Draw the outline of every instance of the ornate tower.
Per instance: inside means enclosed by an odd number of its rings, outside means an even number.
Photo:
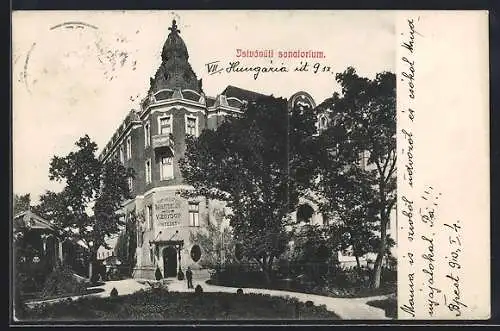
[[[180,31],[177,27],[176,21],[172,20],[172,26],[169,28],[170,32],[161,52],[162,62],[156,73],[154,78],[151,79],[149,93],[155,93],[163,89],[179,90],[189,89],[201,93],[201,84],[188,61],[189,56],[185,43],[179,35]]]

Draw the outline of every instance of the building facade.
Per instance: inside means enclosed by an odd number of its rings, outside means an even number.
[[[195,270],[199,268],[198,262],[203,249],[198,245],[190,240],[192,234],[203,229],[204,225],[223,211],[224,207],[220,202],[207,200],[203,198],[187,199],[181,196],[180,191],[190,188],[183,181],[179,166],[179,161],[185,150],[185,138],[189,135],[197,137],[204,128],[215,129],[228,116],[238,116],[246,102],[253,100],[263,95],[228,85],[217,97],[206,96],[203,91],[201,82],[193,71],[188,61],[189,57],[186,46],[179,33],[174,20],[161,54],[162,62],[151,82],[147,97],[141,103],[141,109],[130,111],[99,157],[104,161],[116,157],[127,167],[133,168],[136,176],[128,179],[130,188],[134,198],[124,204],[125,214],[135,212],[139,220],[136,257],[137,262],[133,277],[142,278],[154,278],[158,266],[164,278],[176,276],[179,270],[184,270],[189,266]]]
[[[300,227],[310,225],[326,226],[330,222],[335,222],[340,220],[330,220],[323,215],[319,210],[319,205],[321,198],[313,191],[304,192],[299,199],[297,210],[291,214],[293,224]],[[310,109],[311,111],[317,107],[315,102],[311,95],[304,91],[300,91],[291,96],[288,105],[290,109]],[[342,251],[335,252],[336,259],[342,267],[348,268],[357,266],[356,258],[353,254],[352,247],[349,247]],[[316,130],[318,135],[329,127],[329,121],[335,118],[332,114],[332,110],[327,108],[317,114]],[[394,206],[390,215],[390,219],[387,225],[387,233],[391,238],[397,242],[397,217],[396,206]],[[369,151],[365,151],[360,153],[357,166],[369,171],[377,169],[375,164],[368,164]],[[370,267],[370,264],[375,261],[377,253],[369,253],[357,258],[363,266]],[[391,256],[397,257],[397,247],[395,246],[390,248]]]
[[[189,63],[188,51],[174,20],[162,50],[161,57],[162,61],[155,75],[150,81],[150,86],[147,97],[143,99],[138,110],[131,110],[99,156],[102,161],[117,157],[126,167],[135,169],[135,177],[128,179],[133,198],[124,204],[124,214],[135,213],[138,218],[136,264],[133,276],[137,278],[155,278],[156,268],[160,269],[163,277],[175,277],[180,270],[184,271],[189,266],[195,270],[200,268],[199,261],[204,248],[191,240],[193,234],[204,229],[204,225],[226,212],[223,203],[202,198],[186,199],[179,192],[190,188],[184,182],[180,171],[179,162],[185,151],[185,138],[190,135],[196,137],[205,129],[216,129],[226,116],[239,116],[246,104],[264,95],[230,85],[215,97],[205,95],[202,88],[202,82],[197,77]],[[311,97],[305,92],[295,94],[290,99],[290,105],[315,106]],[[318,125],[327,124],[320,121]]]
[[[63,242],[59,236],[58,232],[50,222],[30,211],[25,211],[14,216],[13,230],[16,236],[16,241],[21,248],[30,247],[30,252],[34,256],[25,256],[19,257],[23,263],[27,259],[35,263],[46,264],[48,269],[52,269],[59,263],[63,261]]]

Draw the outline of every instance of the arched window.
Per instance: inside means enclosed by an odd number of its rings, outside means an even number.
[[[318,125],[319,131],[326,130],[328,126],[328,119],[326,115],[322,115],[319,118]]]
[[[309,204],[305,203],[307,204],[302,204],[298,206],[297,211],[297,221],[300,222],[304,222],[309,223],[314,213],[314,210]]]
[[[199,245],[195,244],[191,249],[190,254],[191,257],[194,262],[198,262],[200,259],[202,254],[201,249]]]

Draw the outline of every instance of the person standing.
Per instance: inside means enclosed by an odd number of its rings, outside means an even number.
[[[186,276],[188,288],[193,288],[192,277],[193,276],[191,268],[190,269],[189,265],[186,271]]]

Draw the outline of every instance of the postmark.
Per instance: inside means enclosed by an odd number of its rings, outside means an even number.
[[[50,92],[46,87],[53,84],[53,80],[65,81],[68,91],[85,81],[81,79],[85,73],[99,76],[103,83],[113,81],[126,70],[135,71],[137,64],[135,57],[135,50],[131,46],[128,39],[122,35],[118,31],[104,32],[96,25],[81,21],[67,21],[50,26],[47,30],[41,32],[24,55],[17,55],[16,64],[22,57],[23,65],[18,74],[18,82],[22,83],[29,94]]]

